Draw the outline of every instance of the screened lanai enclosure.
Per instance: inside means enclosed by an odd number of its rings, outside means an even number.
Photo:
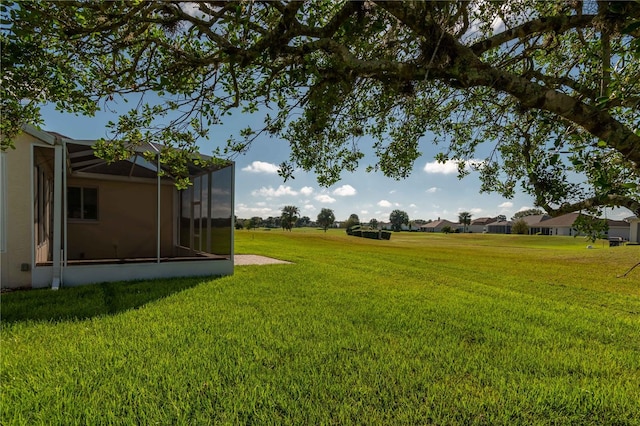
[[[192,186],[185,190],[180,191],[180,213],[179,246],[184,254],[199,254],[206,253],[213,256],[229,256],[232,252],[232,242],[231,238],[233,225],[231,221],[233,214],[231,193],[228,189],[232,186],[233,176],[233,171],[231,167],[226,167],[221,169],[198,174],[192,178]]]
[[[234,163],[226,162],[207,167],[188,164],[190,185],[187,189],[178,190],[169,174],[158,161],[147,161],[140,150],[129,159],[109,164],[95,156],[91,146],[94,141],[78,141],[51,133],[53,144],[33,145],[34,264],[32,279],[32,287],[81,285],[96,282],[180,276],[211,275],[227,275],[233,273]],[[57,214],[55,205],[62,206]],[[152,146],[157,152],[161,147]]]

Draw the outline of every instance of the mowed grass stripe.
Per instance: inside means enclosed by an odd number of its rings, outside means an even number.
[[[512,238],[494,239],[502,249],[477,239],[446,239],[419,235],[394,234],[390,242],[358,240],[335,232],[263,232],[237,233],[237,248],[242,251],[293,260],[297,264],[237,268],[233,277],[205,281],[146,304],[86,319],[49,322],[23,320],[2,324],[2,424],[80,424],[139,423],[212,424],[228,423],[293,424],[355,423],[362,424],[550,424],[637,424],[639,411],[638,294],[629,283],[617,284],[608,271],[599,271],[600,259],[589,252],[572,239],[546,247],[510,249],[519,242]],[[511,250],[516,268],[493,269],[475,257],[508,259]],[[618,251],[599,249],[600,255],[618,256],[621,264],[634,258],[629,246]],[[557,254],[567,271],[555,278],[547,265]],[[588,270],[602,281],[585,284],[570,268]],[[3,311],[10,308],[12,295],[3,296]],[[61,291],[74,304],[74,289]],[[604,307],[596,302],[607,295]],[[523,250],[532,260],[521,258]],[[472,250],[465,244],[476,241]]]

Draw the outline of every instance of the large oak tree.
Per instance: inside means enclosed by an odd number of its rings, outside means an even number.
[[[6,137],[16,130],[16,123],[37,122],[39,102],[54,102],[62,109],[91,114],[123,96],[142,94],[140,102],[111,126],[113,139],[96,146],[100,155],[109,158],[125,155],[128,144],[155,141],[182,151],[164,150],[163,157],[177,168],[195,149],[195,143],[235,108],[245,112],[268,111],[262,129],[246,129],[216,154],[229,156],[246,151],[254,140],[268,135],[289,141],[292,156],[280,165],[281,176],[290,178],[296,167],[315,172],[321,185],[335,184],[342,172],[356,169],[369,149],[378,156],[368,169],[399,179],[408,176],[421,153],[419,140],[430,131],[441,148],[440,161],[458,161],[461,176],[471,167],[479,169],[484,189],[510,196],[520,187],[534,196],[537,205],[553,215],[620,205],[640,216],[640,2],[514,0],[507,2],[380,1],[348,2],[331,0],[306,2],[263,1],[159,2],[135,1],[105,2],[2,2],[2,130]]]

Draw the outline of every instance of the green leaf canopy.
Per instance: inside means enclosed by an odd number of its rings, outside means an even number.
[[[509,198],[519,187],[534,196],[537,205],[553,215],[582,210],[597,210],[605,206],[624,206],[640,216],[640,26],[640,2],[551,2],[523,0],[504,2],[381,1],[353,2],[328,0],[303,2],[268,1],[210,2],[139,1],[119,2],[4,2],[2,6],[2,146],[5,150],[22,122],[39,123],[38,105],[50,101],[63,110],[92,114],[119,96],[142,95],[141,102],[110,125],[111,135],[101,155],[111,158],[127,155],[127,146],[157,141],[192,155],[198,140],[235,108],[247,113],[269,111],[261,129],[246,129],[215,153],[228,158],[246,151],[254,141],[267,135],[288,140],[292,155],[281,164],[280,174],[289,179],[297,168],[315,172],[321,185],[338,182],[342,172],[356,170],[367,151],[377,155],[367,169],[398,179],[408,176],[421,153],[420,140],[430,131],[441,148],[438,160],[458,162],[461,177],[472,168],[479,169],[484,191],[496,191]],[[182,157],[172,156],[177,165]]]

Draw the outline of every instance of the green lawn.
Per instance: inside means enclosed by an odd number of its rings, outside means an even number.
[[[640,266],[624,278],[616,278],[640,260],[640,246],[610,248],[598,241],[590,251],[582,238],[394,233],[388,242],[346,236],[343,231],[306,229],[299,231],[237,231],[235,252],[267,255],[296,262],[292,265],[237,266],[235,276],[216,279],[193,279],[101,285],[55,292],[44,290],[3,295],[0,355],[0,424],[386,424],[640,424]]]

